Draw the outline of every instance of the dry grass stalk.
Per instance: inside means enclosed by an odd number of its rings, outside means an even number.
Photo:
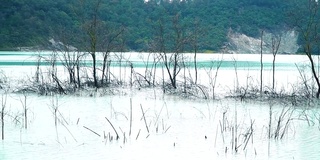
[[[116,140],[118,140],[120,138],[118,133],[113,125],[107,117],[104,118],[109,122],[109,123],[115,132],[117,137],[116,136]]]
[[[130,98],[130,125],[129,136],[131,136],[132,124],[132,98]]]
[[[148,134],[149,133],[149,129],[147,124],[144,111],[142,105],[140,104],[141,109],[143,116],[143,117]]]
[[[140,134],[141,129],[140,128],[136,137],[136,141],[137,140]]]

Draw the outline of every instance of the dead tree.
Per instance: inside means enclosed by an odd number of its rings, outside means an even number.
[[[192,44],[194,52],[194,62],[195,78],[195,82],[193,82],[197,85],[198,76],[197,61],[197,54],[199,46],[199,42],[198,41],[200,34],[199,28],[199,24],[197,20],[195,20],[193,34]]]
[[[274,92],[275,88],[275,64],[276,56],[278,52],[281,42],[281,37],[283,36],[279,35],[272,35],[271,42],[273,59],[272,66],[272,76],[273,74],[272,81],[272,89]]]
[[[262,93],[263,91],[262,92],[263,87],[262,89],[263,85],[263,36],[264,32],[262,29],[261,33],[260,48],[260,56],[261,54],[260,59],[260,95],[262,95]]]
[[[319,18],[320,20],[319,4],[317,0],[296,0],[293,7],[291,8],[294,10],[290,10],[288,16],[289,20],[291,24],[300,34],[301,39],[303,44],[302,49],[305,54],[308,58],[311,66],[311,71],[318,88],[316,94],[316,98],[319,98],[320,92],[320,83],[319,76],[316,71],[316,67],[315,63],[313,59],[313,55],[316,53],[319,46],[320,38],[319,32],[320,28],[319,27],[320,23]]]
[[[102,71],[101,81],[101,85],[105,85],[104,84],[105,79],[108,83],[109,79],[108,76],[106,76],[110,70],[108,67],[110,67],[111,60],[110,59],[110,52],[113,51],[120,50],[120,49],[123,44],[121,39],[123,33],[124,35],[125,29],[124,27],[120,27],[119,29],[116,29],[116,27],[110,27],[106,26],[106,33],[104,33],[103,46],[103,50],[104,50],[102,54],[103,54]]]
[[[94,87],[98,88],[99,87],[98,83],[97,74],[97,55],[100,35],[101,29],[101,21],[99,18],[99,11],[102,0],[93,1],[95,2],[90,1],[90,3],[84,0],[79,0],[79,3],[77,7],[74,7],[75,12],[78,16],[80,19],[82,24],[81,27],[84,32],[86,36],[84,39],[88,42],[89,42],[88,46],[85,47],[85,50],[88,52],[92,59],[92,69],[93,75]],[[86,15],[86,13],[88,9],[88,6],[91,14],[90,15]]]
[[[80,76],[80,65],[81,57],[84,55],[79,51],[73,50],[67,43],[66,41],[63,41],[63,48],[59,51],[59,58],[62,64],[67,71],[69,76],[69,83],[74,86],[74,90],[75,88],[79,88],[81,87]]]
[[[163,52],[162,57],[164,64],[165,67],[169,76],[170,82],[171,82],[171,86],[175,89],[177,88],[177,79],[178,75],[182,68],[181,64],[183,63],[183,58],[182,58],[184,50],[185,45],[189,42],[190,38],[189,36],[186,36],[185,30],[184,26],[180,24],[180,15],[179,13],[172,17],[172,26],[173,34],[171,38],[172,38],[173,44],[172,49],[173,53],[172,54],[168,54],[165,52]]]
[[[1,135],[3,141],[4,139],[4,129],[5,125],[4,121],[5,113],[7,98],[7,92],[6,92],[2,94],[1,101],[1,128],[2,133]]]

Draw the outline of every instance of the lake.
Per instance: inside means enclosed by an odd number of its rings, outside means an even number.
[[[4,138],[0,145],[0,159],[117,159],[251,159],[320,159],[320,121],[319,102],[314,100],[307,105],[308,100],[304,103],[294,104],[292,99],[247,99],[243,101],[239,98],[224,98],[238,94],[234,91],[238,88],[251,90],[259,89],[260,81],[260,55],[244,54],[197,54],[198,76],[198,85],[207,87],[208,99],[204,99],[203,94],[182,95],[163,93],[161,86],[163,79],[168,80],[168,75],[164,71],[161,63],[154,68],[155,79],[157,86],[153,88],[140,86],[136,83],[131,87],[132,64],[134,72],[143,75],[150,69],[156,55],[145,53],[112,53],[113,61],[110,70],[114,78],[122,81],[123,85],[117,88],[96,90],[87,88],[71,95],[53,95],[43,96],[33,93],[9,93],[1,92],[1,106],[5,106],[4,129]],[[10,85],[10,91],[15,91],[31,82],[35,74],[39,55],[47,59],[52,56],[52,52],[0,52],[1,77],[6,77],[7,82],[0,83],[2,87]],[[298,93],[303,87],[302,76],[311,87],[313,83],[307,57],[303,55],[277,55],[276,59],[275,86],[275,91],[288,94]],[[263,55],[263,89],[269,91],[272,86],[272,55]],[[186,74],[190,81],[194,81],[193,54],[185,54],[186,68],[181,70],[178,77],[178,83],[183,84]],[[85,55],[82,59],[82,74],[91,76],[91,55]],[[67,81],[69,73],[57,59],[57,74],[62,82]],[[41,60],[40,67],[43,74],[47,74],[51,68],[51,64]],[[217,72],[215,90],[211,88]],[[98,67],[101,67],[102,57],[98,56]],[[25,108],[27,112],[27,124],[25,120]],[[313,57],[317,63],[318,57]],[[211,97],[214,91],[215,97]]]

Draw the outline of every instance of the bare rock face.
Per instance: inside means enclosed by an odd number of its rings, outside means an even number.
[[[56,41],[52,38],[50,39],[49,40],[50,44],[49,49],[52,50],[58,50],[62,51],[60,50],[67,51],[75,51],[78,49],[73,46],[65,44],[59,41],[58,42]]]
[[[288,30],[290,31],[283,31],[276,35],[277,34],[267,33],[269,32],[264,32],[262,42],[262,49],[264,54],[272,54],[272,38],[276,36],[281,38],[280,44],[278,52],[280,54],[289,54],[296,53],[299,48],[299,46],[297,43],[298,37],[298,33],[293,30]],[[261,37],[256,38],[247,36],[247,35],[240,33],[236,33],[232,31],[229,31],[228,36],[229,41],[226,46],[227,52],[232,53],[237,53],[254,54],[261,53]]]
[[[42,44],[42,45],[26,47],[19,47],[15,48],[15,50],[20,51],[71,51],[77,51],[78,49],[73,46],[66,44],[63,43],[59,41],[56,41],[52,38],[48,40],[48,43]]]

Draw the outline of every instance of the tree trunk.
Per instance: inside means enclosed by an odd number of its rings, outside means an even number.
[[[108,54],[109,55],[108,51],[104,54],[103,59],[102,70],[101,85],[105,84],[104,83],[104,79],[107,74],[106,73],[106,69],[108,65],[107,64],[108,60],[107,62],[108,58]]]
[[[198,74],[197,65],[197,49],[195,46],[194,55],[194,60],[195,74],[195,84],[197,85]]]
[[[94,85],[97,89],[98,87],[97,77],[96,74],[96,57],[95,53],[91,53],[92,58],[93,62],[93,73]]]
[[[4,109],[3,107],[1,114],[1,118],[2,130],[2,140],[4,140]]]
[[[73,73],[72,72],[70,68],[69,71],[69,80],[70,84],[74,83]]]
[[[281,39],[282,36],[281,35],[279,36],[273,36],[272,39],[272,46],[273,62],[272,66],[273,68],[273,72],[272,87],[273,93],[275,89],[275,64],[276,56],[278,52],[280,45],[281,41],[282,37]]]
[[[24,113],[25,121],[25,129],[27,129],[27,109],[25,105]],[[26,102],[25,104],[26,105]]]
[[[176,75],[172,74],[171,75],[170,67],[168,63],[168,59],[166,54],[165,52],[163,57],[164,59],[164,64],[166,68],[167,72],[169,76],[169,77],[172,87],[176,89],[175,81],[174,76]]]
[[[274,92],[275,84],[275,59],[276,57],[274,53],[273,58],[273,65],[272,63],[273,71],[272,69],[273,73],[272,72],[273,75],[273,79],[272,88]]]
[[[82,87],[81,86],[80,77],[80,65],[78,61],[77,63],[77,78],[78,88]]]
[[[320,82],[316,72],[313,60],[311,54],[307,54],[308,57],[310,61],[311,65],[312,73],[316,81],[318,88],[316,95],[316,98],[319,98],[320,94]]]
[[[260,72],[260,95],[262,95],[263,90],[262,92],[263,80],[263,37],[264,31],[262,31],[261,34],[261,38],[260,47],[261,51],[260,55],[261,53],[260,62],[261,69]]]
[[[176,84],[177,70],[178,65],[177,62],[178,64],[177,55],[176,53],[174,56],[174,63],[173,74],[171,75],[173,75],[172,79],[173,77],[173,81],[172,85],[174,88],[175,90],[176,88]]]

